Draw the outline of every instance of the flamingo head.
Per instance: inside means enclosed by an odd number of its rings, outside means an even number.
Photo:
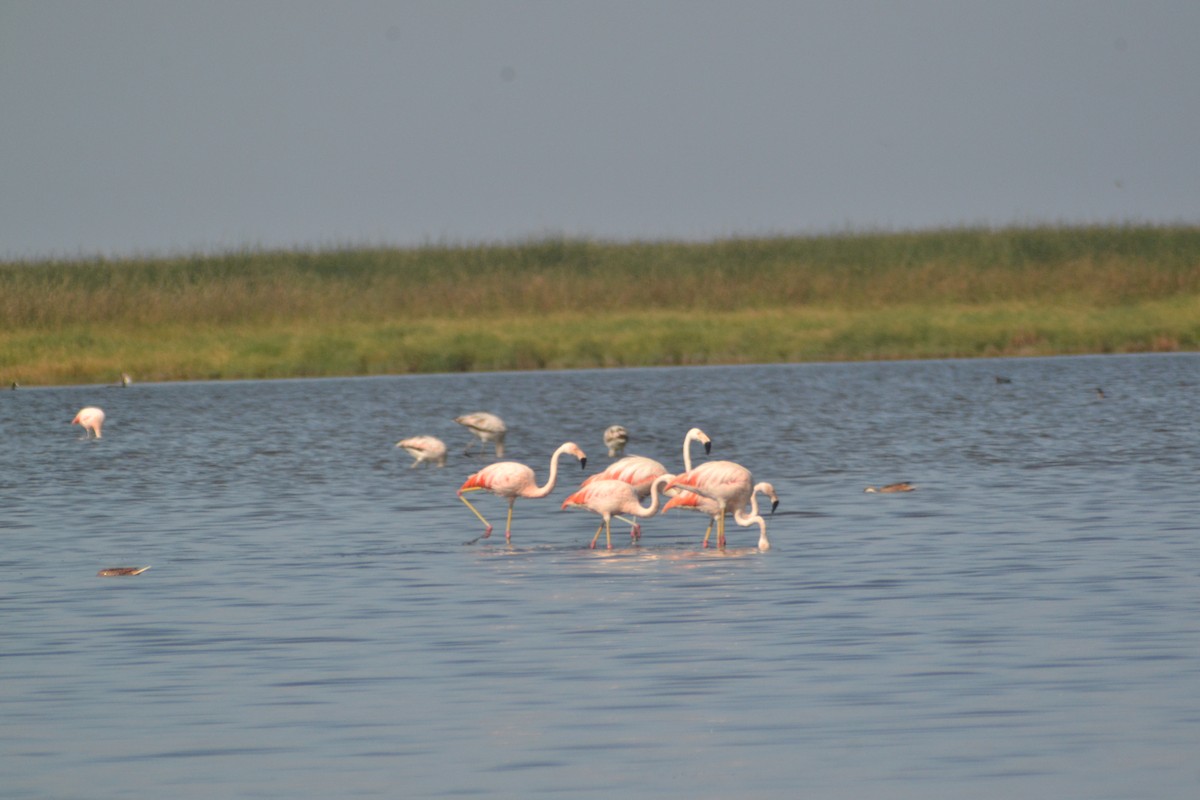
[[[761,482],[755,486],[755,492],[764,494],[771,500],[771,514],[774,514],[778,506],[779,501],[772,483]]]

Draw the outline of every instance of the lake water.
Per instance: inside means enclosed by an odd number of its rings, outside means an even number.
[[[13,798],[645,797],[650,798],[1194,798],[1200,772],[1200,355],[1178,355],[665,369],[23,389],[0,394],[0,797]],[[685,430],[699,426],[713,438],[712,458],[735,460],[776,486],[781,503],[769,526],[772,550],[757,552],[757,530],[730,526],[726,551],[700,549],[705,518],[679,511],[645,521],[639,547],[614,525],[614,552],[586,549],[599,518],[558,506],[580,479],[609,463],[600,435],[613,422],[631,429],[630,449],[678,469]],[[508,420],[508,458],[529,463],[544,481],[551,450],[571,439],[589,453],[586,471],[569,457],[549,498],[517,501],[511,548],[500,535],[466,546],[483,531],[454,490],[487,459],[460,455],[469,437],[451,418],[481,409]],[[422,432],[443,437],[452,451],[446,469],[414,469],[395,441]],[[82,405],[106,409],[103,440],[88,440],[68,422]],[[905,480],[919,487],[911,494],[864,494],[864,486]],[[477,506],[503,529],[504,501],[475,493]],[[153,565],[139,577],[97,578],[101,567]]]

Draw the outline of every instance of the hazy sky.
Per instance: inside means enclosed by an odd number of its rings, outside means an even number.
[[[77,2],[0,0],[0,258],[206,251],[227,249],[521,240],[552,235],[620,240],[1041,223],[1200,222],[1200,3],[1062,0],[829,2],[651,0],[534,2],[201,1]]]

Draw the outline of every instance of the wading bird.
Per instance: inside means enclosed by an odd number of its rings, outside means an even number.
[[[594,549],[601,531],[605,532],[607,548],[612,550],[611,533],[611,520],[614,515],[625,514],[641,518],[647,518],[657,514],[659,502],[659,488],[669,482],[672,476],[662,475],[652,481],[650,495],[651,501],[648,507],[641,506],[637,495],[632,485],[621,480],[606,480],[596,481],[584,486],[566,498],[560,508],[580,507],[600,515],[602,522],[591,541],[590,547]],[[631,531],[631,537],[635,542],[639,537],[638,526],[634,523],[635,531]]]
[[[485,412],[476,412],[456,417],[453,421],[469,429],[480,441],[480,452],[482,453],[484,443],[494,442],[496,457],[501,458],[504,454],[504,440],[507,429],[504,422],[496,415]],[[463,455],[470,452],[473,440],[468,443]]]
[[[97,439],[101,437],[101,431],[105,418],[105,414],[99,407],[85,407],[78,412],[72,421],[72,425],[77,424],[81,425],[85,431],[85,438],[88,438],[89,434],[93,433]]]
[[[620,425],[612,425],[605,430],[603,436],[604,443],[608,449],[608,456],[611,458],[623,455],[626,446],[628,442],[628,433],[626,428]]]
[[[443,441],[433,436],[416,436],[401,440],[395,446],[402,448],[416,459],[409,468],[415,468],[423,463],[429,463],[438,467],[444,467],[446,459],[446,447]]]
[[[715,516],[718,533],[718,547],[724,547],[725,514],[735,510],[742,509],[750,502],[753,491],[753,483],[750,471],[741,465],[728,461],[711,461],[678,475],[666,486],[666,491],[673,494],[672,489],[691,490],[717,501],[719,513]],[[697,508],[696,503],[681,498],[679,503],[668,503],[663,510],[675,507],[686,507]],[[711,524],[705,534],[704,545],[707,548]],[[673,499],[681,497],[677,493]]]
[[[913,491],[917,488],[909,482],[899,482],[878,487],[868,486],[863,491],[867,493],[892,493],[909,492]]]
[[[747,514],[744,508],[734,508],[732,517],[739,526],[747,527],[756,523],[760,529],[758,549],[764,551],[770,549],[766,520],[760,515],[757,498],[758,494],[764,494],[771,502],[771,514],[775,512],[779,501],[771,483],[761,482],[754,486],[750,498],[750,510]],[[700,489],[693,488],[679,493],[664,506],[663,511],[673,507],[694,509],[710,516],[711,520],[706,531],[704,546],[706,547],[713,525],[724,512],[716,499],[703,493]],[[718,538],[719,547],[724,547],[724,534],[719,531]]]
[[[531,468],[521,463],[509,461],[493,463],[468,477],[457,493],[459,497],[485,526],[485,532],[480,538],[488,538],[494,528],[466,497],[463,493],[484,490],[508,500],[508,511],[505,532],[506,541],[511,541],[511,526],[514,502],[518,497],[529,498],[539,498],[547,496],[554,488],[557,477],[559,457],[568,453],[579,459],[582,468],[586,468],[586,455],[575,443],[568,442],[561,445],[551,456],[547,483],[540,487],[536,485],[535,475]]]

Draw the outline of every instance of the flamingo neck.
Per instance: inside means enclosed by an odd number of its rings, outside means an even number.
[[[660,500],[659,485],[665,485],[669,480],[668,476],[660,476],[651,483],[650,504],[648,507],[642,507],[639,503],[636,509],[632,513],[636,516],[643,518],[647,518],[653,516],[657,513]]]
[[[692,469],[692,462],[690,454],[690,446],[693,441],[698,441],[698,439],[689,433],[689,434],[685,439],[683,446],[683,456],[684,472],[690,472]]]
[[[551,456],[548,480],[543,486],[537,488],[527,495],[528,498],[539,498],[547,496],[554,488],[556,484],[558,465],[560,457],[566,450],[565,446],[560,446]]]
[[[767,528],[766,521],[759,513],[757,498],[757,491],[751,495],[750,508],[748,515],[743,509],[736,509],[733,514],[734,520],[739,526],[746,527],[756,523],[760,529],[760,537],[757,549],[764,550],[771,548],[767,535]]]

